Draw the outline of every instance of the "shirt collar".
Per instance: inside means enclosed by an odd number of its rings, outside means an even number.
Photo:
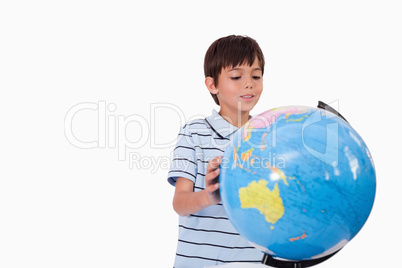
[[[206,118],[206,120],[211,128],[221,136],[225,138],[229,136],[239,129],[238,128],[227,121],[215,110],[212,110],[212,115]]]

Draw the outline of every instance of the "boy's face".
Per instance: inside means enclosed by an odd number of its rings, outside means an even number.
[[[263,89],[263,80],[262,71],[258,59],[255,59],[252,66],[244,65],[223,68],[218,79],[218,86],[215,87],[221,108],[221,111],[225,111],[227,113],[250,112],[255,106],[259,99]]]

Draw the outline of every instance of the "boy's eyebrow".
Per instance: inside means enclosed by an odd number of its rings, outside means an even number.
[[[233,67],[235,68],[230,68],[232,69],[228,70],[228,72],[233,71],[240,70],[243,68],[239,67]],[[254,68],[253,71],[257,70],[262,71],[262,69],[258,67],[259,68]]]

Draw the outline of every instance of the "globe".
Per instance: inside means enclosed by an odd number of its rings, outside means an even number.
[[[241,235],[257,248],[275,258],[289,260],[314,260],[336,252],[349,242],[362,228],[369,216],[374,202],[376,187],[376,178],[373,160],[365,143],[357,132],[344,120],[333,113],[322,109],[303,106],[287,106],[266,111],[251,119],[235,133],[233,143],[225,150],[221,164],[220,185],[220,192],[222,203],[230,221]]]

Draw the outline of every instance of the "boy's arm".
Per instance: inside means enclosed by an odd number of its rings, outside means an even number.
[[[181,177],[177,178],[175,192],[173,200],[173,207],[176,212],[181,216],[187,216],[193,213],[199,212],[201,210],[211,205],[217,204],[220,202],[218,177],[220,172],[219,166],[221,162],[222,157],[220,156],[211,160],[208,164],[207,169],[207,173],[205,176],[205,184],[206,186],[204,190],[196,192],[193,191],[194,183],[187,179]]]

